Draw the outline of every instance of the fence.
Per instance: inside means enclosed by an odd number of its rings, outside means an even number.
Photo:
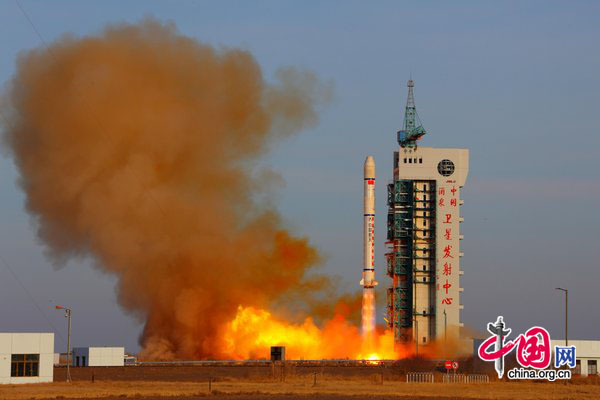
[[[443,375],[443,379],[442,382],[445,383],[466,383],[467,381],[467,377],[463,374],[448,373]]]
[[[406,382],[409,383],[433,383],[434,381],[434,375],[433,373],[423,372],[409,372],[406,376]]]
[[[467,383],[489,383],[489,377],[488,375],[480,374],[471,374],[467,376]]]
[[[480,374],[471,374],[467,375],[461,374],[455,374],[449,373],[451,374],[443,374],[443,383],[489,383],[489,379],[488,375]]]

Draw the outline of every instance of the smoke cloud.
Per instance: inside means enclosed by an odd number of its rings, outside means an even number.
[[[256,161],[268,150],[271,143],[317,123],[316,108],[329,92],[311,73],[289,68],[279,70],[275,84],[266,82],[255,59],[248,51],[237,49],[218,49],[179,34],[174,26],[149,19],[137,24],[111,25],[98,35],[80,38],[65,37],[45,47],[20,54],[17,71],[3,98],[3,140],[20,173],[20,185],[26,194],[26,208],[36,222],[38,237],[46,244],[48,255],[58,267],[71,259],[92,256],[98,268],[118,277],[118,303],[146,323],[140,340],[147,358],[228,358],[220,338],[223,325],[234,317],[239,305],[265,308],[277,300],[302,296],[328,285],[326,279],[309,273],[319,262],[319,254],[305,239],[289,233],[268,199],[270,184],[279,180],[274,172],[256,170]]]

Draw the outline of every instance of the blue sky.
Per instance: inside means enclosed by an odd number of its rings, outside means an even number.
[[[463,322],[480,331],[500,313],[515,333],[537,324],[548,328],[554,338],[563,337],[563,296],[553,288],[561,286],[570,288],[570,338],[600,339],[596,324],[600,317],[596,294],[599,280],[600,174],[596,166],[600,145],[597,108],[600,103],[599,3],[590,1],[463,2],[337,1],[153,1],[19,1],[46,42],[65,34],[82,35],[97,33],[106,23],[135,22],[148,15],[163,21],[173,21],[181,33],[216,46],[239,47],[251,50],[269,79],[279,66],[292,65],[307,68],[335,87],[334,101],[322,109],[319,125],[277,145],[260,164],[278,170],[286,184],[276,192],[279,210],[296,233],[307,236],[326,256],[324,271],[338,276],[341,289],[358,289],[361,266],[362,164],[366,155],[374,155],[378,170],[377,209],[377,255],[378,281],[388,284],[383,268],[386,205],[384,184],[392,177],[392,154],[396,147],[395,132],[401,125],[408,76],[413,75],[418,113],[429,132],[422,142],[424,146],[470,148],[471,168],[464,195]],[[62,314],[49,309],[54,303],[70,305],[74,310],[74,345],[121,344],[136,352],[140,324],[121,311],[115,302],[114,279],[92,269],[87,261],[73,262],[57,272],[44,258],[44,249],[35,238],[35,223],[23,212],[23,194],[15,183],[18,174],[7,157],[0,157],[0,256],[10,265],[53,326],[65,337]],[[18,52],[40,46],[40,40],[14,1],[0,1],[0,82],[11,80]],[[0,331],[53,330],[5,267],[0,268]],[[65,346],[58,337],[56,347]]]

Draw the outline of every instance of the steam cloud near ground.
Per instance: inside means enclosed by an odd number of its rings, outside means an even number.
[[[36,223],[38,235],[54,263],[60,266],[72,259],[91,256],[99,268],[118,277],[118,302],[145,323],[141,340],[146,358],[187,358],[228,357],[221,352],[220,327],[234,316],[239,305],[267,308],[281,298],[300,298],[327,286],[326,278],[307,273],[319,263],[319,253],[303,238],[289,233],[268,200],[269,184],[277,179],[276,173],[255,170],[255,163],[273,142],[313,125],[317,120],[316,108],[329,92],[311,73],[289,68],[278,70],[276,84],[266,83],[258,63],[248,51],[237,49],[218,49],[179,34],[174,26],[147,19],[138,24],[111,25],[98,35],[80,38],[64,37],[46,47],[21,53],[16,73],[5,94],[2,106],[3,140],[20,173],[20,184],[26,195],[26,207]]]

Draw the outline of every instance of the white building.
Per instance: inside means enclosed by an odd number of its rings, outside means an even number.
[[[387,273],[392,279],[392,284],[388,291],[388,320],[397,342],[416,341],[420,344],[426,344],[435,339],[458,338],[462,324],[460,318],[462,288],[460,284],[461,269],[460,224],[463,220],[460,213],[462,188],[468,175],[469,153],[467,149],[437,148],[417,146],[417,141],[426,133],[417,117],[413,94],[414,82],[408,81],[409,92],[403,129],[398,132],[399,150],[394,152],[393,182],[388,185],[388,234]]]
[[[125,356],[124,347],[78,347],[73,349],[72,365],[76,367],[109,366],[124,366],[124,362]]]
[[[0,333],[0,384],[9,384],[51,382],[53,381],[54,339],[54,333]]]
[[[567,345],[576,347],[576,366],[573,372],[576,374],[580,374],[583,376],[594,375],[598,375],[598,368],[600,361],[600,341],[596,340],[569,340]],[[551,346],[553,350],[555,346],[565,346],[565,339],[560,339],[558,340],[551,340]]]

